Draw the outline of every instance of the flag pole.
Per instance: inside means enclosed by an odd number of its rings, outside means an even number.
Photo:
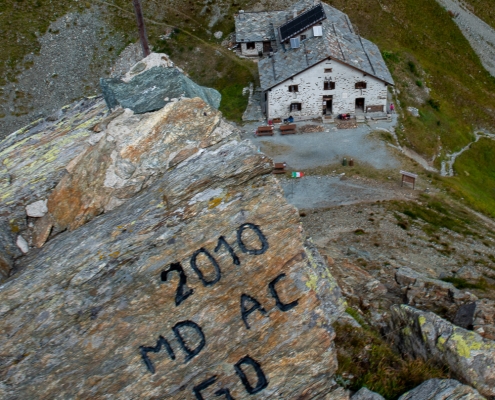
[[[147,57],[150,53],[150,50],[146,33],[146,30],[141,8],[140,0],[133,0],[133,2],[138,28],[140,40],[142,47],[143,53],[143,57]]]

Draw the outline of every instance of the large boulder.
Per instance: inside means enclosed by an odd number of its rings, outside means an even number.
[[[478,391],[469,386],[464,385],[457,381],[452,379],[438,379],[434,378],[424,382],[419,386],[401,396],[398,400],[480,400],[485,400],[485,397],[481,396]]]
[[[125,202],[102,214],[83,218],[84,222],[51,238],[43,247],[20,258],[16,265],[17,272],[0,287],[0,345],[2,349],[0,398],[136,398],[197,399],[222,397],[240,399],[257,398],[332,398],[331,378],[337,367],[332,324],[345,309],[345,304],[324,260],[310,242],[305,243],[297,210],[286,203],[278,181],[271,174],[272,162],[247,141],[241,141],[236,131],[216,114],[204,119],[218,118],[218,122],[208,133],[219,129],[215,140],[203,131],[201,141],[191,127],[197,126],[189,113],[178,112],[187,104],[193,109],[206,106],[204,102],[193,99],[170,104],[164,113],[182,122],[184,129],[172,130],[173,124],[164,122],[160,127],[152,123],[157,116],[133,116],[123,113],[126,123],[110,122],[99,141],[76,160],[70,169],[73,182],[84,182],[82,165],[101,164],[103,179],[97,166],[87,174],[94,177],[96,189],[87,196],[109,196],[104,190],[109,171],[123,179],[133,179],[134,173],[149,174],[143,188],[127,197]],[[84,195],[75,193],[85,185],[73,184],[74,204],[77,210]],[[137,144],[134,151],[123,152],[125,137]],[[123,161],[121,177],[115,170],[121,158],[132,162],[132,169]],[[154,125],[154,134],[134,138],[135,131],[146,132]],[[53,215],[54,198],[49,196],[47,215]],[[179,143],[191,144],[198,151],[181,153],[186,146]],[[124,130],[133,117],[143,123]],[[122,133],[121,137],[108,133],[113,129]],[[340,398],[349,398],[343,390]],[[163,121],[171,120],[160,114]]]
[[[48,198],[49,221],[57,230],[74,229],[89,221],[95,216],[110,210],[126,201],[151,184],[166,170],[191,157],[206,148],[216,144],[232,133],[234,128],[222,119],[220,113],[198,98],[169,104],[159,111],[136,116],[132,111],[127,110],[108,123],[103,131],[101,140],[89,149],[83,156],[60,181]],[[39,224],[44,225],[44,221],[40,219]]]
[[[394,305],[391,309],[391,322],[389,336],[396,344],[401,352],[425,359],[430,359],[447,366],[454,375],[463,381],[477,389],[483,395],[489,397],[495,396],[495,342],[485,339],[476,333],[459,327],[441,318],[434,313],[421,311],[406,305]]]
[[[104,97],[109,108],[112,109],[120,105],[124,108],[128,108],[137,114],[145,113],[159,110],[170,102],[178,101],[184,98],[190,98],[199,97],[212,107],[218,108],[222,97],[217,90],[198,85],[189,78],[171,62],[167,55],[152,53],[133,67],[123,80],[116,78],[101,78],[100,83]]]
[[[442,313],[453,317],[460,306],[477,300],[477,297],[470,293],[462,291],[456,288],[450,283],[428,277],[408,267],[402,267],[397,270],[395,277],[397,282],[401,287],[402,292],[404,293],[407,304],[420,308]]]

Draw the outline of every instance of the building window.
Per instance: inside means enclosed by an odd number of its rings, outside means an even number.
[[[325,68],[324,71],[324,73],[331,73],[332,72],[332,68]]]
[[[306,39],[306,35],[300,35],[300,39],[301,41]]]
[[[334,90],[335,88],[335,82],[326,82],[328,81],[324,82],[324,90]]]
[[[291,92],[298,92],[298,85],[289,85],[288,89],[290,93]]]
[[[254,50],[256,48],[255,43],[256,42],[250,42],[246,43],[246,46],[247,50]]]
[[[355,89],[366,89],[367,87],[367,83],[365,82],[357,82],[355,85]]]
[[[298,111],[302,109],[302,104],[300,103],[292,103],[290,106],[290,111]]]

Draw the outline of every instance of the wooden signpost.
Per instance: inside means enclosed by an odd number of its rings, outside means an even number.
[[[415,186],[415,181],[418,176],[418,175],[409,172],[403,171],[401,170],[400,172],[402,176],[401,185],[402,188],[404,182],[409,183],[411,183],[413,186],[413,191]]]

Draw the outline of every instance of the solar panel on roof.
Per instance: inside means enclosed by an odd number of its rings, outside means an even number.
[[[322,5],[318,3],[318,5],[312,8],[305,12],[283,25],[279,29],[280,35],[280,39],[282,42],[291,37],[301,32],[320,21],[326,18]]]

